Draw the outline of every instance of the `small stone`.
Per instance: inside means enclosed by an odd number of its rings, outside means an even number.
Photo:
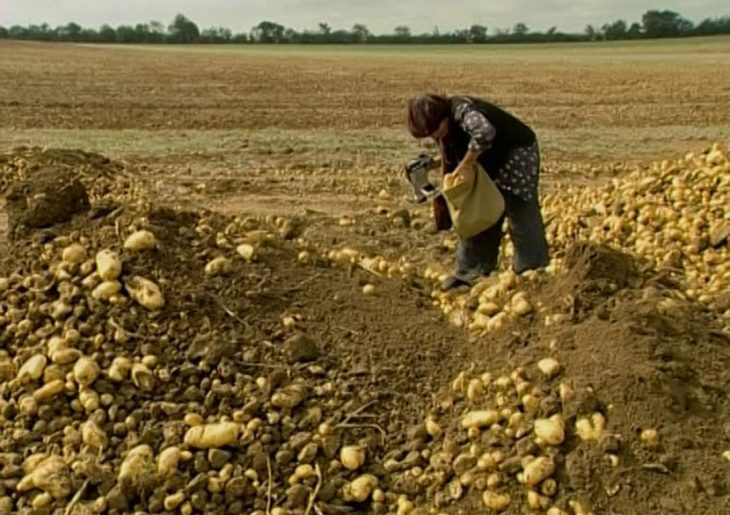
[[[453,467],[455,474],[459,477],[463,475],[467,472],[475,467],[478,461],[476,457],[466,454],[461,454],[454,459]]]
[[[234,497],[235,498],[239,498],[245,495],[245,494],[248,489],[248,484],[247,480],[243,477],[237,477],[232,479],[226,484],[225,489],[225,493]]]
[[[287,505],[293,509],[302,508],[306,506],[309,500],[310,493],[310,489],[303,485],[295,485],[287,490]]]
[[[315,342],[305,335],[300,333],[292,336],[284,342],[284,349],[289,363],[293,364],[301,362],[306,362],[316,360],[319,356],[319,350]]]
[[[129,502],[125,494],[124,489],[120,485],[116,485],[106,496],[107,503],[110,510],[116,510],[123,513],[127,512],[129,508]]]
[[[227,451],[221,449],[213,448],[208,451],[208,461],[213,469],[219,470],[231,460],[231,453]]]
[[[316,443],[309,443],[303,447],[298,456],[298,461],[305,464],[312,463],[318,454],[319,448]]]

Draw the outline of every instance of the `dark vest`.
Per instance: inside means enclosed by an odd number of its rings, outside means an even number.
[[[475,97],[458,96],[450,98],[452,113],[462,104],[469,103],[476,106],[495,128],[496,134],[490,149],[482,153],[478,161],[492,177],[500,170],[504,163],[510,150],[517,146],[528,146],[536,141],[536,136],[532,129],[509,113],[491,103]],[[469,136],[454,119],[453,114],[450,119],[449,133],[440,143],[442,155],[445,165],[445,170],[448,174],[453,171],[466,154],[470,140]]]

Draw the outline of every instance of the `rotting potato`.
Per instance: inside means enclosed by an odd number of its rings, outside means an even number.
[[[165,306],[165,299],[159,286],[151,280],[139,276],[135,276],[127,280],[124,284],[127,291],[134,300],[147,309],[151,311],[157,311],[161,309]]]

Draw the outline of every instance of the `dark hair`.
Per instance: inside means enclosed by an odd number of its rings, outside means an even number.
[[[451,105],[449,99],[444,96],[433,94],[428,94],[409,99],[407,114],[407,125],[410,132],[415,138],[423,138],[429,136],[438,129],[442,121],[450,115],[451,111]]]

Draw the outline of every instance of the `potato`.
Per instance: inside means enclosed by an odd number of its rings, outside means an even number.
[[[480,379],[473,379],[469,381],[467,388],[466,396],[469,401],[473,402],[475,401],[484,394],[484,385]]]
[[[366,284],[363,288],[362,290],[364,295],[366,295],[370,296],[374,295],[376,290],[375,289],[374,285],[370,284]]]
[[[162,309],[165,305],[165,299],[158,285],[147,279],[139,276],[135,276],[125,282],[125,287],[131,298],[150,311],[156,311]]]
[[[100,398],[96,391],[89,388],[83,388],[79,393],[79,401],[84,409],[87,413],[91,413],[99,409],[100,405]]]
[[[428,417],[425,422],[425,427],[427,432],[432,438],[436,439],[440,437],[443,433],[443,431],[439,424],[431,417]]]
[[[358,469],[364,465],[366,458],[366,453],[365,448],[358,446],[344,446],[340,451],[340,461],[346,469],[353,471]]]
[[[468,429],[472,427],[480,428],[492,426],[499,420],[499,413],[495,410],[484,410],[482,411],[473,411],[466,414],[462,420],[461,424],[463,428]]]
[[[554,472],[556,466],[554,460],[550,457],[543,456],[534,460],[524,467],[523,478],[523,482],[528,486],[534,486],[551,476]]]
[[[23,364],[18,372],[17,378],[21,384],[36,381],[41,378],[48,361],[44,355],[36,354],[30,358]]]
[[[184,439],[185,444],[195,448],[204,449],[217,448],[237,444],[241,428],[239,424],[232,422],[221,422],[219,423],[202,425],[191,427],[186,433]]]
[[[565,423],[561,415],[555,415],[547,419],[537,419],[534,424],[534,430],[538,439],[548,445],[559,445],[565,440]]]
[[[16,488],[19,492],[27,491],[34,488],[38,488],[51,495],[54,499],[61,500],[66,498],[70,495],[72,486],[70,471],[61,457],[57,456],[52,456],[48,457],[42,457],[37,460],[37,464],[32,467],[32,472],[28,473],[18,484]]]
[[[658,446],[659,442],[659,432],[655,429],[647,429],[642,431],[640,438],[643,444],[648,447],[654,447]]]
[[[154,473],[154,466],[153,461],[154,457],[154,453],[150,445],[142,444],[131,449],[124,458],[118,472],[118,481],[123,483],[130,482],[133,484],[138,484]]]
[[[272,405],[279,408],[292,409],[296,407],[306,399],[307,395],[307,388],[305,384],[299,383],[293,383],[281,389],[274,393],[271,399]]]
[[[166,496],[164,500],[163,505],[166,511],[171,512],[175,511],[185,500],[186,496],[185,492],[182,491]]]
[[[506,493],[502,494],[487,490],[483,495],[483,501],[486,507],[492,510],[499,511],[504,511],[510,506],[511,502],[511,498],[509,494]]]
[[[62,254],[62,261],[69,265],[79,265],[85,261],[87,256],[86,249],[81,245],[77,243],[70,245],[63,249]]]
[[[606,424],[606,421],[604,417],[601,413],[597,412],[588,417],[579,418],[576,422],[576,432],[582,441],[599,441],[602,439]]]
[[[131,377],[134,384],[140,389],[144,391],[151,391],[154,389],[155,381],[155,377],[148,367],[143,363],[135,363],[131,368]]]
[[[138,251],[153,250],[157,245],[157,240],[155,236],[152,232],[145,230],[138,230],[128,236],[124,243],[123,249],[138,252]]]
[[[113,281],[105,281],[100,284],[93,289],[91,296],[96,300],[105,301],[109,301],[110,298],[116,295],[121,291],[122,287],[121,283],[115,280]]]
[[[351,482],[344,485],[342,491],[342,495],[345,502],[353,502],[360,503],[366,501],[371,495],[374,490],[378,485],[378,479],[374,476],[370,474],[365,474],[360,476]]]
[[[88,420],[81,425],[81,434],[83,443],[88,446],[98,450],[102,450],[106,448],[108,444],[108,439],[106,433],[92,420]]]
[[[560,363],[556,360],[552,358],[547,358],[538,362],[537,366],[542,373],[548,378],[552,378],[556,376],[560,371],[561,367]]]
[[[82,387],[89,387],[99,376],[101,372],[99,365],[92,358],[86,357],[81,357],[74,366],[73,373],[74,380]]]
[[[109,249],[105,249],[97,253],[96,260],[97,274],[105,281],[114,281],[121,275],[122,269],[122,262],[119,254]]]
[[[158,457],[157,470],[161,477],[173,477],[177,472],[177,468],[182,456],[181,450],[177,447],[173,446],[162,451]]]
[[[110,380],[117,382],[124,381],[128,377],[134,363],[129,358],[121,356],[117,356],[112,362],[107,374]]]
[[[33,393],[33,397],[37,403],[43,403],[48,401],[64,392],[65,388],[65,381],[60,379],[49,382]]]
[[[244,243],[236,246],[236,251],[244,260],[249,262],[254,260],[256,256],[256,247],[249,243]],[[301,252],[300,254],[300,263],[301,261]]]
[[[214,259],[207,263],[205,267],[205,274],[212,277],[226,274],[231,271],[231,262],[226,258],[221,256]]]

